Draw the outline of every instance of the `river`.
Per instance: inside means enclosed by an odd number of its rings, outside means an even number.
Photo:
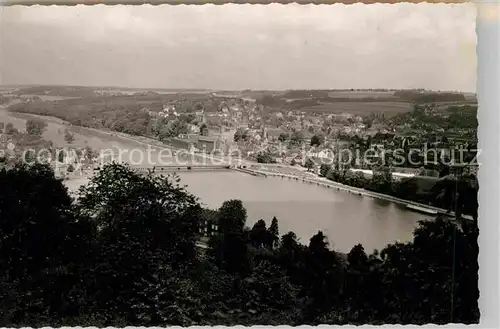
[[[311,236],[321,230],[328,236],[331,248],[347,253],[356,243],[361,243],[367,252],[371,252],[374,248],[380,249],[389,243],[397,241],[405,242],[411,240],[413,231],[418,221],[430,217],[409,211],[400,206],[390,202],[350,193],[289,180],[285,178],[258,177],[232,171],[218,171],[216,172],[192,172],[179,174],[182,184],[186,185],[187,190],[199,197],[201,202],[211,208],[217,208],[227,199],[241,199],[248,212],[247,226],[252,226],[257,220],[264,219],[269,226],[273,216],[277,216],[281,235],[291,230],[295,232],[302,243],[307,244]],[[55,146],[66,146],[61,130],[70,129],[75,137],[74,147],[88,145],[95,149],[108,148],[127,149],[144,147],[137,143],[78,127],[69,127],[55,119],[47,119],[48,125],[43,138],[53,141]],[[13,115],[0,108],[0,122],[12,122],[17,129],[24,129],[26,115]],[[79,185],[85,183],[85,179],[65,182],[69,189],[74,190]]]

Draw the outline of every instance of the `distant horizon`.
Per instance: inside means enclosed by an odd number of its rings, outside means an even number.
[[[456,93],[477,95],[477,92],[460,90],[442,90],[423,88],[387,88],[383,87],[367,88],[297,88],[275,89],[251,89],[251,88],[235,89],[199,88],[187,87],[141,87],[117,86],[95,85],[83,85],[61,84],[41,84],[31,83],[29,84],[0,84],[0,88],[9,88],[20,87],[24,88],[35,87],[67,87],[90,88],[113,89],[131,90],[152,91],[174,91],[178,90],[197,91],[224,91],[231,92],[254,91],[266,91],[271,92],[294,91],[302,90],[315,91],[319,91],[323,90],[328,91],[348,91],[352,90],[357,91],[367,91],[384,90],[391,91],[414,90],[423,90],[429,92]]]
[[[78,6],[70,7],[18,6],[2,8],[2,47],[0,83],[8,85],[35,85],[128,86],[123,88],[146,89],[262,90],[379,89],[418,89],[469,92],[477,92],[477,43],[476,26],[477,10],[475,4],[400,4],[306,5],[293,4],[200,6]]]

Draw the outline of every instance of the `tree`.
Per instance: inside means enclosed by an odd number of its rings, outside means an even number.
[[[310,158],[307,158],[304,164],[304,167],[308,169],[308,171],[309,171],[314,168],[315,164]]]
[[[434,317],[433,323],[462,322],[469,322],[479,314],[476,300],[479,295],[477,284],[478,267],[477,256],[478,251],[477,244],[477,226],[475,222],[467,222],[457,223],[438,216],[434,221],[422,221],[414,233],[413,247],[415,263],[411,266],[417,271],[426,268],[425,272],[433,278],[422,292],[429,304],[425,307],[419,306],[415,311],[420,312],[426,317]],[[415,280],[423,280],[426,274],[415,272]],[[455,282],[450,281],[450,276],[454,267]],[[450,299],[452,295],[452,289],[454,301],[450,311]],[[473,284],[466,284],[467,277]]]
[[[265,246],[268,241],[268,237],[267,233],[266,224],[264,220],[261,219],[255,223],[250,232],[250,239],[253,245],[258,248]]]
[[[16,128],[14,128],[13,124],[9,122],[5,125],[4,132],[7,135],[12,135],[19,132],[18,131]]]
[[[458,176],[460,177],[450,176],[439,179],[434,186],[433,186],[429,197],[437,206],[456,212],[459,217],[463,214],[471,215],[473,218],[477,218],[478,200],[477,196],[478,190],[478,183],[476,177]]]
[[[311,238],[307,251],[305,278],[305,286],[311,299],[310,303],[306,306],[305,313],[306,319],[311,318],[315,318],[330,309],[339,297],[343,279],[342,275],[343,269],[336,253],[328,249],[328,242],[323,232],[320,231]]]
[[[298,247],[297,237],[295,233],[293,232],[289,232],[281,237],[281,248],[283,249],[292,251]]]
[[[247,216],[246,209],[244,208],[241,200],[229,200],[225,201],[219,209],[219,221],[218,225],[219,229],[222,233],[237,232],[242,232],[246,222]]]
[[[450,167],[446,165],[442,164],[441,164],[438,166],[439,170],[439,177],[441,178],[450,175],[451,171],[450,172]]]
[[[311,139],[310,145],[313,146],[318,146],[322,145],[324,141],[322,136],[317,135],[313,135]]]
[[[0,169],[0,317],[0,323],[10,326],[85,325],[102,326],[216,325],[294,324],[374,324],[387,323],[416,324],[475,323],[479,322],[478,257],[478,223],[461,219],[460,213],[478,204],[472,198],[477,191],[476,181],[464,176],[453,182],[458,192],[457,203],[462,204],[455,221],[441,216],[418,223],[411,242],[391,244],[368,255],[361,244],[355,245],[347,255],[330,249],[326,235],[320,231],[310,238],[308,245],[301,244],[293,231],[283,235],[278,247],[268,248],[279,233],[276,217],[267,229],[264,220],[258,221],[251,230],[245,227],[247,213],[240,200],[226,200],[218,211],[202,209],[196,198],[180,187],[177,176],[139,175],[127,166],[107,165],[81,189],[75,203],[49,166],[36,164],[32,166],[18,165],[8,170]],[[200,224],[206,221],[219,221],[221,231],[211,237],[207,251],[195,247],[200,238]]]
[[[91,147],[87,146],[83,149],[83,157],[86,162],[92,162],[93,158],[97,156],[98,155]]]
[[[287,274],[294,279],[300,282],[303,282],[303,278],[304,252],[304,246],[300,245],[298,241],[297,237],[295,233],[290,231],[281,237],[279,248],[277,250],[277,254],[280,264],[287,270]]]
[[[268,233],[270,241],[269,245],[271,248],[275,248],[276,247],[278,242],[279,242],[279,232],[278,221],[276,217],[273,217],[272,220],[270,227],[269,225]]]
[[[256,159],[258,163],[274,163],[276,162],[274,158],[268,150],[260,152],[256,155]]]
[[[24,162],[29,163],[37,162],[38,159],[37,159],[35,150],[26,150],[24,154]]]
[[[181,134],[187,134],[187,126],[186,122],[178,119],[170,120],[161,119],[157,121],[155,129],[154,129],[160,140],[164,140],[169,138],[173,138],[178,136]]]
[[[143,290],[155,295],[167,294],[176,287],[169,288],[162,285],[162,279],[170,271],[180,271],[182,267],[195,260],[196,254],[195,243],[198,237],[201,220],[201,207],[194,197],[179,186],[176,176],[139,175],[126,166],[114,164],[103,167],[87,186],[81,188],[78,198],[78,211],[81,217],[92,217],[98,229],[97,239],[99,256],[95,261],[95,269],[92,273],[95,282],[92,299],[95,303],[95,309],[116,318],[128,319],[130,321],[140,321],[134,317],[149,310],[156,303],[152,298],[144,299]],[[130,316],[130,308],[137,310]],[[151,287],[158,287],[151,291]]]
[[[225,269],[231,273],[238,273],[242,274],[248,272],[249,266],[247,255],[247,242],[244,233],[244,228],[247,216],[246,210],[240,200],[229,200],[224,202],[219,209],[218,224],[219,231],[222,235],[214,236],[210,241],[210,247],[209,254],[213,255],[218,266]]]
[[[278,136],[278,141],[282,142],[286,142],[288,139],[288,134],[284,133],[280,133],[279,138]]]
[[[363,118],[363,122],[368,130],[372,126],[375,119],[375,115],[376,114],[372,113],[368,116],[364,116]]]
[[[37,119],[28,119],[26,123],[26,129],[27,133],[33,136],[41,136],[45,130],[47,126],[47,122]]]
[[[242,141],[246,141],[248,138],[248,132],[246,129],[240,128],[235,132],[234,137],[234,141],[237,142]]]
[[[222,243],[221,252],[219,252],[220,258],[218,261],[221,268],[223,268],[230,273],[238,273],[242,277],[246,276],[250,269],[250,265],[249,263],[247,241],[242,232],[228,232],[222,236]]]
[[[302,132],[298,131],[294,131],[291,135],[290,139],[290,143],[295,146],[298,146],[302,144],[304,140],[304,137]]]
[[[238,322],[247,325],[278,325],[282,323],[294,323],[299,317],[296,311],[301,305],[302,299],[299,295],[299,287],[293,283],[291,279],[283,268],[267,260],[262,260],[257,263],[250,275],[243,280],[238,290],[238,303],[245,306]]]
[[[326,237],[322,231],[318,231],[318,233],[312,237],[311,237],[309,245],[309,249],[311,253],[315,254],[316,253],[322,253],[328,250],[328,242]]]
[[[371,183],[373,189],[382,193],[389,194],[392,192],[392,174],[389,167],[388,169],[387,167],[381,169],[373,170],[373,174]]]
[[[320,175],[324,177],[327,177],[328,173],[331,169],[331,166],[327,164],[321,164],[320,169]]]
[[[352,267],[357,269],[361,269],[368,264],[368,258],[366,254],[362,245],[360,244],[356,244],[347,255],[347,259],[349,263]]]
[[[78,203],[80,212],[84,214],[93,214],[94,219],[102,231],[119,229],[130,230],[129,239],[136,235],[138,239],[144,234],[148,233],[158,249],[167,248],[172,259],[181,259],[192,256],[194,249],[194,243],[197,238],[201,221],[201,207],[196,198],[179,185],[179,178],[174,175],[164,176],[149,174],[144,176],[136,173],[127,166],[115,164],[103,166],[97,175],[93,177],[89,183],[79,191]],[[141,227],[147,223],[148,225],[137,231]],[[162,240],[166,237],[170,241]]]
[[[171,137],[172,137],[172,131],[168,125],[166,124],[168,123],[157,123],[155,130],[158,137],[161,141],[163,141]]]
[[[203,136],[207,136],[208,132],[208,128],[206,124],[203,123],[200,127],[200,134]]]
[[[58,154],[58,161],[62,163],[63,163],[65,159],[65,155],[64,152],[59,151]]]
[[[0,312],[2,316],[2,323],[35,324],[50,324],[55,319],[60,319],[73,313],[79,306],[76,296],[81,293],[79,283],[83,274],[82,265],[91,258],[90,247],[92,240],[92,224],[82,218],[78,220],[72,210],[71,199],[61,181],[55,177],[51,168],[46,165],[36,164],[31,166],[19,165],[8,171],[0,171],[0,213],[9,216],[0,216],[0,266],[3,270],[0,276]],[[19,202],[10,202],[15,199]]]
[[[73,134],[71,134],[69,130],[65,130],[65,134],[64,137],[65,141],[69,144],[73,143],[73,142],[75,139]]]
[[[179,119],[187,123],[193,123],[193,122],[196,118],[196,116],[192,113],[188,113],[190,114],[182,114]]]

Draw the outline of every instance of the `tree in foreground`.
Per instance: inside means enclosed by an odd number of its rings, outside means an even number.
[[[242,232],[245,226],[247,218],[247,214],[246,210],[243,206],[241,200],[228,200],[223,203],[219,210],[219,221],[218,226],[222,233],[235,232]]]
[[[367,254],[362,245],[357,245],[346,255],[331,249],[324,233],[319,232],[311,238],[308,245],[301,244],[293,232],[286,233],[275,247],[265,242],[265,234],[276,239],[279,224],[273,219],[268,229],[262,220],[251,230],[245,227],[247,214],[240,200],[227,200],[218,211],[204,212],[196,199],[179,186],[177,178],[136,174],[128,167],[114,164],[104,167],[79,194],[74,202],[49,167],[36,164],[0,170],[0,325],[8,326],[84,325],[91,326],[217,325],[254,324],[372,324],[395,323],[412,324],[477,323],[479,319],[478,298],[478,221],[451,221],[440,217],[419,223],[412,242],[391,244],[380,251]],[[219,223],[220,231],[215,233],[206,254],[195,248],[200,229],[199,224],[208,218]]]
[[[140,176],[127,167],[113,164],[104,167],[87,185],[81,188],[78,199],[78,212],[81,217],[91,218],[97,227],[97,248],[94,267],[88,275],[93,277],[95,283],[88,288],[93,304],[91,313],[104,314],[106,323],[115,323],[119,318],[133,324],[148,323],[163,323],[168,320],[167,316],[170,303],[175,302],[167,295],[179,293],[186,281],[172,282],[176,278],[185,276],[179,274],[186,266],[194,261],[196,256],[195,246],[201,221],[201,208],[195,197],[191,195],[178,185],[178,180],[174,177],[150,176]]]
[[[273,248],[277,247],[279,240],[279,232],[278,221],[276,217],[273,217],[271,223],[271,224],[268,229],[268,238],[269,240],[268,245],[272,247]]]
[[[7,171],[0,171],[0,266],[2,270],[0,277],[1,311],[0,325],[16,324],[29,326],[54,324],[53,320],[71,316],[78,312],[78,299],[82,292],[77,287],[83,275],[84,264],[90,257],[92,238],[92,227],[91,223],[75,216],[71,199],[61,181],[56,179],[50,167],[38,163],[32,166],[18,165]]]

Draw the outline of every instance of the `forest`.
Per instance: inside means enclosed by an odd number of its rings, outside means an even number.
[[[215,111],[222,101],[200,94],[174,94],[158,95],[113,96],[91,97],[53,101],[44,101],[29,103],[21,103],[9,106],[9,111],[56,117],[77,126],[99,129],[105,129],[138,136],[146,136],[161,139],[178,136],[179,134],[187,132],[186,124],[193,122],[194,114],[197,110]],[[173,102],[181,115],[177,117],[173,116],[166,118],[154,119],[149,115],[149,111],[156,112],[162,111],[165,103]]]
[[[407,123],[414,129],[419,129],[423,131],[431,132],[442,127],[445,131],[454,130],[465,130],[467,129],[476,131],[478,126],[477,113],[478,108],[477,105],[450,105],[443,109],[436,105],[426,105],[424,106],[415,104],[411,112],[400,114],[392,118],[391,119],[391,123],[395,125]]]
[[[305,244],[300,244],[294,232],[279,232],[279,218],[262,220],[247,228],[247,214],[241,200],[228,200],[217,210],[204,209],[197,198],[185,190],[177,176],[139,175],[126,166],[115,164],[105,166],[73,197],[48,166],[42,164],[20,165],[0,171],[0,326],[109,326],[224,325],[377,324],[478,323],[478,221],[452,220],[439,217],[420,222],[410,242],[389,244],[382,250],[367,254],[361,245],[355,245],[347,255],[331,249],[324,233],[319,231]],[[207,248],[200,248],[197,242],[205,240]]]

